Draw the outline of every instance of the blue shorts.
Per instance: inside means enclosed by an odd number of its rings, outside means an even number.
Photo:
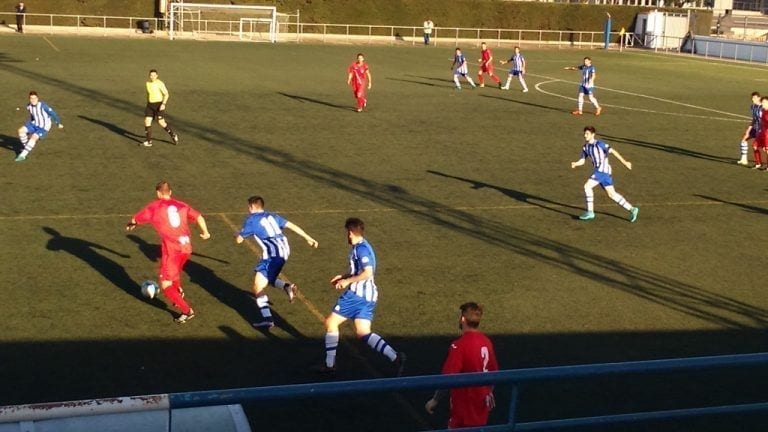
[[[27,130],[29,135],[30,134],[34,134],[38,135],[39,139],[42,139],[46,134],[47,136],[48,131],[41,127],[37,126],[33,123],[31,122],[27,122],[24,126]]]
[[[522,71],[516,70],[510,70],[509,73],[509,75],[515,76],[519,76],[523,75]]]
[[[365,298],[358,296],[348,289],[343,295],[339,297],[336,304],[333,309],[333,312],[348,319],[364,319],[369,321],[373,320],[376,304],[375,302],[366,301]]]
[[[280,273],[286,262],[284,258],[276,257],[265,259],[259,262],[254,269],[254,273],[260,273],[268,280],[269,284],[274,286],[275,281]]]
[[[581,85],[579,91],[581,93],[586,95],[590,95],[594,93],[594,88],[592,87],[587,87],[583,85]]]
[[[611,175],[609,174],[604,173],[600,172],[594,172],[590,178],[591,179],[598,181],[600,185],[604,188],[608,186],[613,186],[613,180]]]
[[[753,126],[752,126],[748,135],[748,138],[746,139],[754,139],[757,137],[758,133],[759,132],[757,127]]]

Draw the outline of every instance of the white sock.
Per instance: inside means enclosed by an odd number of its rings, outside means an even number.
[[[741,141],[740,146],[740,150],[742,159],[746,159],[747,158],[748,150],[748,145],[747,141]]]
[[[589,97],[590,102],[596,107],[594,108],[600,108],[600,107],[597,100],[594,96],[590,94]]]
[[[281,289],[285,289],[286,285],[289,285],[289,283],[280,279],[276,279],[274,285],[276,288]]]
[[[327,367],[331,368],[335,366],[335,361],[339,340],[339,332],[333,333],[328,332],[325,336],[325,344],[326,356],[325,363]]]
[[[593,190],[591,189],[585,189],[585,194],[586,208],[588,212],[594,212],[594,197]]]
[[[472,79],[468,74],[466,77],[467,81],[471,84],[470,85],[474,87],[475,85],[474,81]]]
[[[632,209],[632,205],[621,195],[617,193],[612,197],[614,201],[628,211]]]
[[[523,90],[528,90],[526,83],[521,74],[519,77],[519,80],[523,88]]]
[[[394,350],[385,340],[375,333],[371,333],[363,337],[363,340],[373,349],[387,357],[391,361],[395,361],[397,354]]]
[[[505,86],[505,87],[509,87],[511,83],[512,79],[512,75],[508,76]]]
[[[268,295],[261,295],[256,298],[256,302],[263,319],[269,321],[273,319],[269,305]]]
[[[457,75],[454,74],[454,78],[455,86],[458,88],[462,87],[461,86]]]
[[[584,97],[583,93],[580,93],[578,97],[578,111],[583,111]]]

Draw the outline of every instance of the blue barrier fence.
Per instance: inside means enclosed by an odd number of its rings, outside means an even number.
[[[504,424],[465,430],[490,431],[526,431],[549,430],[566,427],[633,423],[646,421],[705,416],[705,415],[768,412],[768,391],[765,400],[747,404],[682,409],[554,420],[520,423],[516,422],[519,388],[521,384],[577,378],[596,378],[677,372],[694,372],[747,367],[768,366],[768,353],[716,356],[603,364],[551,367],[453,375],[409,377],[371,380],[305,384],[168,394],[171,409],[279,400],[368,393],[462,387],[484,385],[510,384],[512,388],[508,422]]]
[[[758,63],[768,64],[768,44],[760,42],[747,41],[695,35],[684,38],[681,48],[681,52],[685,52],[710,58],[737,60]]]

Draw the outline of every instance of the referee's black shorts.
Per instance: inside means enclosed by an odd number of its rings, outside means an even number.
[[[160,109],[162,102],[148,102],[145,109],[145,117],[151,117],[154,119],[163,119],[164,110]]]

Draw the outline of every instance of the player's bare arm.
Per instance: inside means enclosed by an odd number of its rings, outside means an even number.
[[[370,90],[372,86],[372,80],[371,76],[370,71],[366,71],[366,74],[368,83],[367,88]]]
[[[311,247],[317,248],[319,244],[316,240],[307,234],[303,229],[289,221],[288,221],[285,226],[287,228],[304,238]]]
[[[447,390],[437,390],[431,399],[427,401],[425,405],[425,409],[429,414],[433,414],[436,407],[439,403],[445,396],[447,394]]]
[[[628,170],[632,170],[632,163],[624,159],[619,152],[612,148],[609,150],[609,154],[611,154],[615,156]]]
[[[350,85],[352,80],[353,74],[351,71],[348,75],[347,84],[348,85]]]
[[[370,266],[364,268],[363,272],[357,275],[352,276],[340,277],[332,279],[332,282],[337,290],[341,290],[345,289],[352,283],[364,280],[373,277],[373,268]]]
[[[203,216],[202,215],[198,216],[198,217],[196,221],[202,232],[201,231],[200,237],[203,239],[209,239],[211,236],[208,230],[206,222]]]
[[[581,159],[575,162],[571,162],[571,169],[584,165],[585,161],[585,158],[581,158]]]

